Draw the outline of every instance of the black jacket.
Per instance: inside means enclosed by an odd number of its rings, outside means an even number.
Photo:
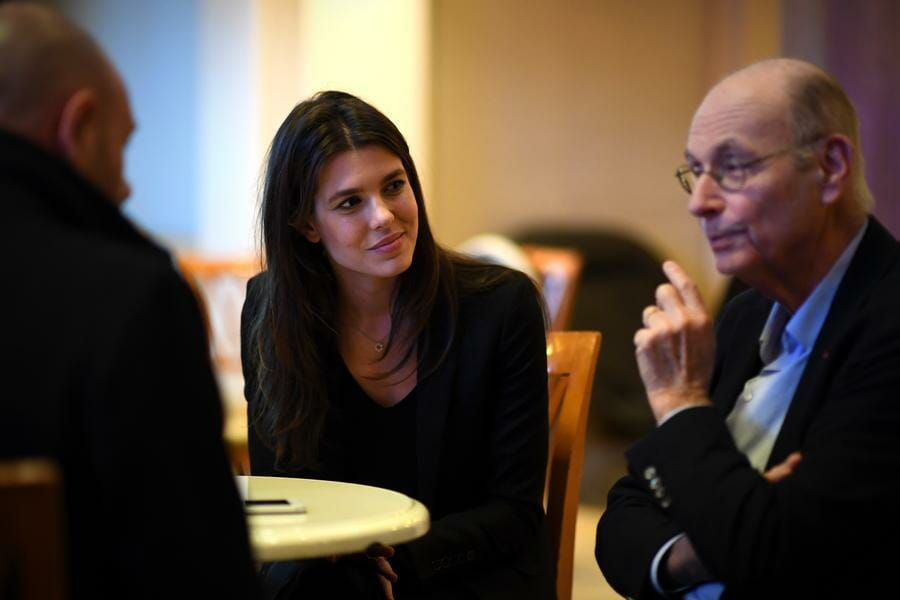
[[[737,449],[724,422],[747,380],[757,375],[761,367],[758,340],[772,303],[751,289],[729,303],[717,327],[717,356],[711,384],[712,408],[691,409],[675,415],[628,451],[629,474],[611,489],[607,509],[598,527],[596,557],[608,581],[620,593],[642,597],[655,597],[648,578],[651,558],[665,541],[681,530],[687,533],[705,564],[727,586],[723,598],[826,597],[866,597],[896,588],[896,565],[900,556],[900,515],[896,507],[900,487],[900,244],[872,217],[869,226],[835,296],[779,432],[767,468],[782,462],[791,452],[800,451],[804,457],[794,473],[776,485],[768,484]],[[650,493],[646,477],[649,466],[658,474],[668,509]]]
[[[64,479],[66,537],[72,598],[170,598],[193,597],[244,598],[255,596],[255,580],[243,515],[222,441],[222,409],[209,362],[205,335],[195,300],[163,250],[144,237],[101,194],[58,159],[15,136],[0,132],[0,193],[4,234],[0,240],[4,311],[2,368],[5,391],[0,402],[0,457],[48,456],[60,462]]]
[[[449,354],[437,370],[417,382],[416,395],[417,498],[427,506],[432,516],[431,530],[423,537],[399,547],[396,561],[401,578],[414,579],[414,597],[455,597],[497,599],[543,599],[555,597],[554,574],[542,504],[547,454],[548,426],[546,345],[542,313],[534,286],[521,274],[489,292],[461,299],[458,330]],[[274,456],[250,427],[251,464],[254,474],[303,476],[345,480],[340,459],[332,453],[321,472],[284,473],[274,470]],[[244,368],[251,415],[257,377],[248,359],[247,325],[258,308],[260,276],[250,282],[243,317]],[[419,348],[419,373],[428,373],[440,348]],[[446,319],[439,309],[431,324],[433,340],[446,341]],[[331,395],[340,389],[347,370],[333,367],[327,378]],[[316,340],[338,359],[333,340]]]

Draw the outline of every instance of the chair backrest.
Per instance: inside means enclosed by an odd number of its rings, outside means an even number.
[[[54,462],[44,459],[0,460],[0,597],[21,600],[57,600],[65,598],[67,585],[65,576],[61,476]]]
[[[511,239],[501,234],[493,233],[482,233],[473,236],[456,245],[455,250],[468,256],[487,263],[500,265],[523,272],[534,280],[540,282],[540,275],[521,246]]]
[[[485,262],[503,265],[521,271],[530,277],[539,285],[547,307],[551,330],[564,330],[569,328],[572,316],[576,292],[583,264],[581,252],[575,248],[534,244],[521,245],[503,235],[488,233],[474,235],[456,246],[455,250]]]
[[[236,474],[249,474],[249,454],[247,444],[247,422],[246,403],[243,397],[243,380],[240,355],[240,316],[245,297],[247,281],[261,270],[260,263],[256,258],[220,259],[198,255],[180,255],[177,260],[179,267],[196,296],[206,327],[210,345],[210,355],[224,401],[225,417],[225,428],[224,435],[233,468]]]
[[[598,330],[603,332],[603,358],[598,366],[597,380],[594,386],[589,428],[592,433],[606,434],[625,439],[636,439],[654,428],[656,424],[649,406],[634,356],[633,333],[641,327],[641,313],[633,307],[645,305],[663,278],[659,269],[664,257],[643,240],[619,229],[595,228],[572,228],[547,226],[518,233],[512,237],[524,246],[531,244],[576,248],[584,260],[576,292],[569,330]]]
[[[557,568],[557,600],[571,599],[575,531],[590,398],[601,342],[601,333],[594,331],[551,331],[548,337],[548,363],[550,434],[547,479],[547,513]]]
[[[522,248],[537,272],[539,276],[543,294],[550,317],[550,329],[557,331],[566,330],[570,327],[577,290],[583,266],[583,256],[576,248],[530,244],[522,244]]]
[[[216,368],[227,371],[240,371],[240,315],[245,296],[247,281],[260,271],[259,261],[253,258],[219,259],[197,255],[180,255],[177,260],[178,266],[198,298],[209,335],[211,357]]]

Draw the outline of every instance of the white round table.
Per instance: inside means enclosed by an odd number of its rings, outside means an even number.
[[[423,504],[400,493],[375,487],[332,481],[279,477],[239,476],[236,483],[242,497],[251,500],[284,499],[295,500],[306,506],[306,512],[301,514],[249,514],[247,518],[251,545],[258,562],[321,557],[362,552],[373,543],[392,545],[412,540],[426,533],[430,525],[429,513]]]

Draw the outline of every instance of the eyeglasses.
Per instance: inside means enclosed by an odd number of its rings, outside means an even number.
[[[735,163],[712,167],[705,169],[699,164],[692,165],[684,164],[676,170],[675,175],[682,187],[688,194],[692,193],[698,179],[706,172],[725,192],[736,192],[742,189],[755,167],[770,159],[814,144],[817,140],[799,145],[792,146],[743,163]]]

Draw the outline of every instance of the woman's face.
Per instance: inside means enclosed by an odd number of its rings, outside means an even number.
[[[370,145],[362,148],[345,151],[331,158],[321,171],[315,196],[313,213],[303,232],[306,238],[313,243],[321,242],[339,281],[346,285],[365,280],[394,278],[408,269],[411,264],[418,231],[418,211],[415,197],[400,159],[382,146]]]

